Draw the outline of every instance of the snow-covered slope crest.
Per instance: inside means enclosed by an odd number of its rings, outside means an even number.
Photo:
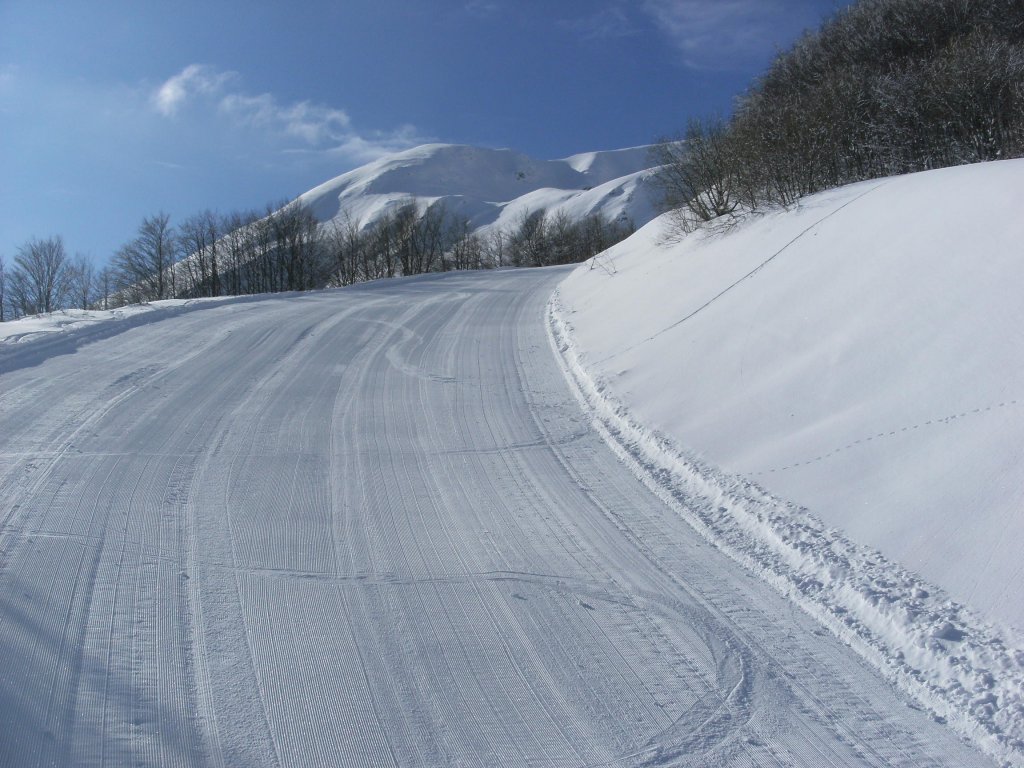
[[[441,201],[449,211],[466,217],[474,230],[493,225],[510,205],[517,211],[564,210],[571,215],[601,214],[607,218],[627,217],[640,226],[655,217],[654,193],[650,177],[649,147],[579,154],[560,160],[539,160],[511,150],[444,144],[428,144],[383,157],[324,183],[298,198],[322,222],[347,218],[366,227],[397,206],[416,201],[421,209]]]
[[[707,537],[788,593],[935,711],[1005,760],[1024,762],[1024,550],[1024,460],[1024,333],[1019,288],[1024,282],[1024,161],[1003,161],[865,183],[811,197],[799,208],[749,221],[725,234],[697,233],[668,246],[666,221],[657,221],[565,280],[553,321],[578,388],[619,453]]]

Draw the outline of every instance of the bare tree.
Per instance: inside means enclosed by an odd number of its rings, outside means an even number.
[[[276,256],[277,250],[272,219],[275,208],[268,206],[266,215],[257,217],[251,228],[253,245],[255,257],[255,268],[250,269],[250,286],[249,291],[254,293],[279,291],[283,289],[278,280],[279,272],[276,268]]]
[[[419,273],[417,247],[415,236],[415,232],[419,215],[418,206],[414,201],[402,206],[395,211],[391,220],[391,238],[399,263],[400,274],[406,275]]]
[[[397,258],[399,243],[395,234],[397,226],[394,212],[389,211],[376,221],[370,234],[370,246],[366,249],[364,257],[364,273],[367,280],[372,280],[385,277],[390,278],[395,276],[398,264]]]
[[[61,308],[67,296],[69,287],[69,266],[62,238],[58,236],[44,240],[33,239],[19,248],[12,276],[12,291],[22,314],[48,313]]]
[[[162,299],[170,296],[166,282],[169,270],[177,260],[178,248],[176,234],[170,223],[170,216],[162,212],[155,216],[144,220],[140,230],[138,241],[143,254],[148,260],[151,266],[151,278],[154,282],[155,298]]]
[[[584,259],[580,234],[580,229],[563,209],[546,217],[544,237],[546,242],[546,263],[557,264],[573,263]]]
[[[440,266],[450,238],[449,216],[443,202],[437,202],[427,208],[417,222],[412,232],[414,260],[413,265],[416,273],[427,273]]]
[[[244,278],[254,266],[256,255],[255,251],[253,225],[257,218],[254,214],[233,212],[222,217],[219,224],[222,235],[222,259],[221,276],[223,288],[229,295],[239,295],[250,289],[249,281]]]
[[[296,201],[280,208],[269,216],[275,242],[275,249],[279,273],[282,277],[283,290],[307,290],[322,284],[322,250],[320,246],[319,225],[310,211]]]
[[[167,214],[161,213],[153,217],[145,218],[140,226],[138,236],[115,253],[114,261],[119,287],[128,301],[145,301],[169,298],[172,293],[170,289],[173,282],[173,269],[178,253],[178,239]]]
[[[5,310],[7,298],[6,293],[6,270],[4,257],[0,253],[0,322],[4,322],[5,318]]]
[[[94,301],[97,285],[97,277],[95,267],[89,259],[79,254],[75,256],[68,268],[70,297],[73,304],[83,310],[90,308]]]
[[[364,251],[367,247],[367,238],[363,235],[361,223],[346,213],[342,219],[334,219],[326,226],[323,239],[326,258],[329,264],[330,275],[328,283],[334,286],[344,286],[359,281]]]
[[[106,266],[100,271],[98,280],[99,284],[99,288],[102,298],[102,304],[101,308],[105,310],[109,308],[111,293],[115,284],[113,270],[110,266]]]
[[[505,266],[506,256],[506,249],[507,235],[505,231],[499,228],[494,228],[489,233],[484,244],[485,258],[491,266],[499,268]]]
[[[522,210],[517,218],[516,225],[508,240],[508,247],[511,263],[515,266],[543,266],[548,263],[546,214],[544,210],[532,211]]]
[[[738,179],[741,173],[737,154],[730,145],[730,136],[727,125],[723,120],[713,119],[708,121],[692,120],[687,128],[684,140],[660,142],[652,151],[659,168],[655,180],[661,189],[666,207],[679,213],[676,224],[684,231],[690,228],[693,221],[704,222],[734,213],[740,203]]]
[[[187,281],[184,291],[189,295],[197,297],[212,295],[212,284],[213,266],[216,262],[215,256],[216,246],[216,229],[211,227],[212,214],[207,211],[192,215],[180,225],[179,240],[183,255],[182,264]]]
[[[470,230],[469,221],[463,217],[455,220],[448,228],[447,239],[450,243],[441,262],[442,271],[481,268],[484,260],[483,251],[483,243],[480,237]]]

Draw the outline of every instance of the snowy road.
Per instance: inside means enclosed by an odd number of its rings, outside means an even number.
[[[386,282],[342,291],[215,306],[146,325],[44,360],[0,357],[0,765],[322,766],[403,765],[987,765],[986,759],[905,700],[862,661],[798,610],[709,546],[626,470],[591,428],[567,386],[546,335],[543,307],[564,270],[535,270]]]

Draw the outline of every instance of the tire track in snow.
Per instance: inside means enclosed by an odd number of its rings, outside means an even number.
[[[0,765],[15,764],[12,754],[70,764],[64,731],[47,738],[37,713],[49,699],[66,716],[73,747],[97,764],[224,765],[621,765],[681,763],[716,765],[984,764],[983,760],[903,701],[840,644],[811,632],[815,624],[706,545],[619,463],[581,413],[549,348],[543,310],[559,271],[541,270],[398,281],[271,302],[243,315],[225,307],[139,328],[28,370],[0,375],[0,387],[19,388],[16,430],[0,432],[0,489],[21,487],[24,521],[47,521],[46,561],[34,561],[17,536],[0,556],[19,570],[0,570],[0,653],[28,657],[25,672],[73,661],[72,643],[48,645],[30,622],[40,616],[53,629],[82,577],[73,567],[83,553],[102,552],[90,603],[67,623],[87,627],[86,658],[103,660],[81,677],[76,698],[53,678],[0,669],[0,705],[20,727],[15,736],[0,731]],[[71,429],[127,371],[136,392],[77,435],[73,453],[59,454]],[[21,461],[39,463],[28,484],[11,475]],[[161,376],[165,351],[180,355],[181,365]],[[97,382],[79,392],[63,392],[74,376]],[[31,433],[32,418],[46,424],[41,436]]]

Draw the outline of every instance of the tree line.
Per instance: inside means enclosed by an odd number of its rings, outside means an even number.
[[[563,211],[552,213],[543,211],[523,212],[508,226],[488,228],[481,233],[471,230],[467,219],[449,216],[442,205],[436,204],[419,213],[415,204],[410,203],[380,217],[372,226],[363,228],[358,221],[346,217],[332,221],[322,234],[330,285],[341,285],[399,275],[410,275],[436,271],[544,266],[582,262],[635,232],[632,221],[624,218],[609,220],[597,213],[574,219]]]
[[[1024,4],[1019,0],[858,0],[782,53],[736,104],[732,117],[691,120],[681,141],[663,142],[656,150],[665,207],[683,212],[681,221],[690,228],[702,222],[775,205],[790,205],[805,195],[855,181],[969,163],[1024,156]]]
[[[439,271],[562,264],[583,261],[633,233],[634,227],[627,219],[608,220],[596,213],[577,220],[564,213],[523,212],[509,226],[488,228],[485,234],[474,231],[466,218],[448,212],[441,202],[422,208],[414,201],[395,206],[368,225],[348,216],[321,224],[306,207],[294,202],[267,206],[265,210],[219,215],[207,210],[191,216],[175,226],[165,212],[143,218],[134,237],[118,249],[107,265],[99,269],[83,256],[68,257],[61,237],[31,240],[19,248],[10,266],[0,256],[0,321],[69,308],[105,308],[171,298],[191,298],[308,290],[378,279]]]
[[[88,258],[78,255],[69,258],[61,236],[44,239],[31,239],[20,248],[11,265],[0,254],[0,322],[26,315],[43,313],[71,307],[86,309],[93,306],[103,280],[110,277],[101,275]]]

